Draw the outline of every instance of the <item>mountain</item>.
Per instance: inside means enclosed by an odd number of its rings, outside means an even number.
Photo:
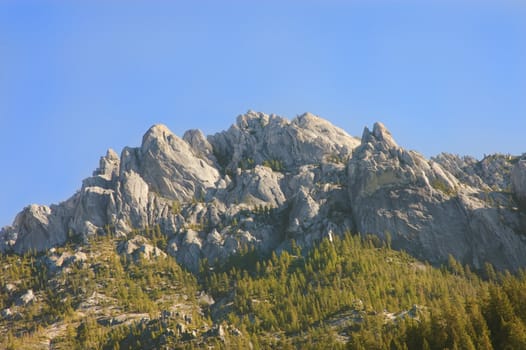
[[[487,261],[499,269],[516,270],[526,265],[526,161],[517,156],[495,154],[480,160],[443,153],[429,160],[417,152],[402,149],[382,123],[376,123],[372,130],[365,128],[361,139],[348,135],[345,131],[314,115],[307,113],[289,121],[278,116],[249,111],[238,118],[228,130],[206,137],[200,130],[188,130],[181,139],[163,125],[154,125],[145,133],[140,147],[125,147],[119,157],[112,149],[108,151],[91,177],[84,180],[81,189],[66,201],[56,205],[30,205],[17,215],[13,224],[0,230],[0,251],[22,253],[30,251],[44,251],[71,241],[87,241],[90,237],[108,233],[120,237],[158,227],[167,239],[166,252],[191,271],[198,272],[200,261],[223,262],[243,248],[253,248],[265,254],[289,248],[293,242],[303,248],[312,247],[324,237],[343,234],[348,231],[376,235],[396,249],[403,249],[416,257],[437,265],[448,261],[449,254],[462,263],[481,270]]]
[[[92,176],[83,181],[81,189],[65,202],[50,206],[31,205],[17,215],[12,225],[0,231],[0,349],[350,349],[526,349],[526,275],[525,270],[526,160],[510,155],[490,155],[481,160],[445,154],[429,159],[400,147],[383,124],[377,123],[357,138],[309,113],[291,120],[249,111],[227,130],[207,137],[197,130],[189,130],[181,139],[160,124],[148,129],[139,148],[125,148],[120,155],[109,149]]]

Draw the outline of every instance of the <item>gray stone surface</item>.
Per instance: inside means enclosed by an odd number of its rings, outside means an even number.
[[[149,241],[145,237],[138,235],[131,239],[126,241],[121,244],[118,248],[118,252],[132,258],[137,259],[141,257],[147,260],[158,257],[165,257],[168,255],[157,247],[151,245]]]
[[[350,154],[351,150],[359,144],[359,140],[349,135],[341,129],[336,127],[324,120],[309,113],[304,114],[290,121],[275,115],[269,115],[250,111],[238,117],[236,123],[228,130],[208,137],[214,149],[220,165],[234,171],[239,165],[251,160],[256,164],[261,164],[265,161],[279,160],[286,169],[312,163],[318,163],[327,157],[332,156],[344,158]]]
[[[526,265],[526,161],[510,155],[490,155],[479,161],[471,157],[443,154],[428,160],[417,152],[401,148],[384,125],[377,123],[371,129],[365,128],[360,140],[314,115],[307,113],[292,120],[250,111],[240,116],[228,130],[206,137],[198,130],[187,131],[181,139],[163,125],[155,125],[145,133],[140,147],[125,147],[119,156],[111,149],[100,159],[99,166],[72,197],[61,203],[49,206],[30,205],[17,215],[12,225],[0,230],[0,251],[25,252],[29,250],[42,251],[65,243],[68,239],[85,240],[91,236],[111,232],[123,238],[120,253],[136,257],[141,253],[147,258],[168,254],[196,273],[202,258],[219,262],[244,249],[252,247],[267,253],[288,248],[293,238],[300,247],[310,247],[323,238],[353,231],[391,239],[393,246],[436,264],[444,263],[450,255],[479,269],[488,261],[497,267],[515,270]],[[147,228],[158,229],[166,236],[167,245],[164,252],[138,233]],[[80,252],[74,256],[48,255],[50,269],[57,269],[83,259]]]
[[[476,182],[461,183],[459,179],[476,175],[471,174],[455,177],[434,160],[428,161],[420,154],[401,149],[381,125],[376,124],[372,133],[366,128],[361,146],[357,148],[348,166],[349,182],[349,196],[357,232],[376,234],[383,238],[390,234],[393,247],[406,250],[412,254],[435,263],[445,262],[449,253],[462,262],[470,264],[476,268],[482,268],[485,261],[491,262],[499,268],[515,268],[526,264],[526,247],[524,242],[525,236],[518,229],[519,214],[511,210],[512,200],[508,198],[505,206],[496,206],[478,193],[487,190],[487,185],[481,189],[472,187]],[[459,158],[448,157],[446,166],[459,174],[464,166]]]
[[[522,207],[526,207],[526,159],[518,161],[511,171],[511,180],[512,190],[519,202]]]

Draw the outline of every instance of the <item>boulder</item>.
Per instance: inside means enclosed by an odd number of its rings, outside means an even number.
[[[17,305],[18,305],[22,306],[27,305],[33,301],[34,301],[35,297],[34,293],[33,293],[32,289],[29,289],[22,295],[17,299]]]
[[[153,246],[149,242],[145,237],[140,235],[136,235],[135,237],[122,243],[118,248],[119,252],[135,259],[141,257],[147,260],[154,258],[162,257],[166,257],[166,253],[157,247]]]

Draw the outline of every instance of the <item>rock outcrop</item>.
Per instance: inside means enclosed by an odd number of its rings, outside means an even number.
[[[348,165],[349,185],[349,198],[357,232],[372,233],[391,240],[393,247],[406,250],[414,255],[434,263],[445,262],[450,254],[459,260],[480,270],[488,260],[500,268],[526,265],[526,237],[519,230],[520,215],[511,208],[512,201],[503,194],[499,185],[505,185],[510,181],[496,180],[492,184],[497,190],[493,193],[488,192],[490,187],[486,176],[473,172],[465,174],[459,159],[447,158],[447,165],[457,173],[457,178],[433,160],[429,161],[416,152],[409,152],[399,147],[384,127],[377,123],[372,132],[366,129],[361,144],[356,150]],[[472,186],[478,183],[483,185],[481,189]]]
[[[209,137],[209,141],[213,146],[216,157],[221,165],[230,170],[234,171],[238,168],[249,167],[259,164],[274,162],[285,170],[307,164],[318,163],[329,157],[335,157],[344,158],[349,156],[351,151],[359,144],[359,140],[350,136],[341,129],[336,127],[324,120],[309,113],[303,114],[290,122],[275,115],[267,115],[250,111],[246,114],[238,117],[236,123],[227,131],[219,133]]]
[[[526,208],[526,159],[518,161],[511,171],[511,184],[513,192],[522,208]]]
[[[377,122],[371,131],[366,127],[360,140],[320,118],[308,113],[289,121],[281,117],[251,111],[240,116],[228,130],[206,137],[198,130],[187,131],[181,139],[163,125],[155,125],[145,133],[140,147],[125,147],[120,155],[109,149],[92,176],[84,180],[80,190],[64,202],[50,206],[30,205],[19,213],[12,224],[0,230],[0,251],[25,252],[29,250],[42,251],[72,240],[83,242],[93,235],[114,234],[122,237],[121,253],[136,258],[141,254],[146,258],[172,256],[192,271],[198,271],[202,259],[211,263],[220,262],[247,248],[254,248],[263,253],[289,248],[292,239],[301,247],[311,247],[324,237],[342,234],[347,231],[376,235],[391,242],[392,246],[436,264],[446,262],[449,255],[476,268],[482,268],[485,262],[492,262],[497,268],[515,270],[526,265],[526,161],[507,155],[492,155],[480,160],[443,153],[429,160],[420,154],[400,147],[385,126]],[[164,234],[164,247],[152,245],[148,239],[136,233],[153,231]],[[49,264],[61,266],[72,257],[58,256]]]
[[[118,251],[123,254],[134,259],[145,258],[143,259],[150,260],[151,258],[162,257],[166,257],[167,254],[160,249],[149,244],[147,239],[141,235],[137,235],[131,239],[121,243],[122,244],[118,247]]]

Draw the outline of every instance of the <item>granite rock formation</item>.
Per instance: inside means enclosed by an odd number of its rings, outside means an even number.
[[[80,190],[64,202],[52,206],[30,205],[17,215],[12,225],[0,230],[0,250],[21,253],[31,250],[42,251],[64,243],[68,240],[88,240],[92,235],[113,234],[123,237],[122,253],[135,256],[139,251],[149,256],[164,256],[164,252],[174,257],[192,271],[197,271],[201,260],[205,258],[211,263],[223,261],[240,250],[252,247],[264,253],[287,248],[294,241],[301,247],[308,248],[326,236],[342,234],[347,231],[375,235],[389,242],[394,248],[403,249],[434,264],[444,263],[450,255],[462,262],[481,269],[487,261],[499,268],[515,270],[526,265],[526,160],[507,155],[492,155],[479,160],[443,153],[429,160],[419,153],[401,148],[384,125],[376,123],[371,131],[366,127],[360,140],[309,112],[290,121],[281,117],[251,111],[238,117],[236,123],[227,130],[207,137],[198,130],[187,131],[181,139],[163,125],[155,125],[144,135],[141,147],[125,147],[120,155],[109,149],[92,176],[84,180]],[[164,251],[148,244],[137,233],[156,228],[166,237]]]

